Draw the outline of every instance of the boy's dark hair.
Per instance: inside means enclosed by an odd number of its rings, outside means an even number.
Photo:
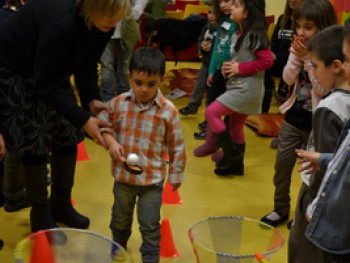
[[[337,15],[335,10],[333,6],[329,0],[304,0],[301,4],[295,11],[293,15],[293,30],[295,33],[295,23],[297,19],[304,18],[307,20],[313,21],[317,29],[320,31],[329,26],[337,24]]]
[[[141,47],[137,49],[136,49],[131,57],[129,69],[130,73],[134,71],[138,71],[145,72],[149,75],[158,74],[162,77],[165,73],[165,57],[163,53],[158,49],[150,47]]]
[[[343,36],[346,41],[349,42],[350,45],[350,18],[348,19],[347,19],[343,28]]]
[[[345,59],[342,51],[343,39],[343,26],[339,25],[334,25],[329,27],[328,27],[316,34],[310,41],[307,47],[308,51],[312,53],[316,54],[319,59],[324,62],[325,66],[328,66],[332,64],[334,60],[339,60],[343,63]]]

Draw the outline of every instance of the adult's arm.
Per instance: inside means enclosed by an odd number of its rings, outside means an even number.
[[[57,27],[54,27],[49,30],[45,30],[40,36],[38,40],[37,49],[35,57],[33,72],[34,80],[34,86],[35,90],[42,100],[49,105],[50,105],[60,114],[77,127],[82,127],[84,123],[86,123],[90,116],[90,113],[80,108],[77,104],[74,99],[69,96],[62,88],[62,79],[69,76],[68,72],[66,68],[71,65],[67,65],[70,61],[69,57],[73,56],[74,48],[74,44],[70,38],[61,30]]]

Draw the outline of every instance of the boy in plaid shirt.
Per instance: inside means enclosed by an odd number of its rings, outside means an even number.
[[[113,125],[113,135],[107,132],[103,133],[103,137],[109,149],[109,154],[112,159],[112,173],[115,179],[114,188],[114,202],[110,226],[114,240],[125,248],[131,232],[134,208],[137,204],[137,214],[143,242],[140,248],[143,263],[159,262],[160,244],[160,211],[162,200],[162,194],[167,165],[165,155],[169,153],[169,165],[168,172],[169,182],[175,190],[179,188],[183,180],[183,174],[186,160],[185,147],[177,111],[174,105],[162,95],[159,89],[162,83],[165,70],[165,57],[159,50],[147,47],[136,49],[131,59],[129,78],[131,88],[129,92],[122,94],[108,102],[109,112],[100,113],[100,118],[109,122]],[[120,157],[126,156],[131,153],[136,153],[140,159],[139,163],[144,172],[138,175],[129,173],[123,166]]]

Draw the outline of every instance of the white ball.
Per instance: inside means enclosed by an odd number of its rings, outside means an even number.
[[[139,163],[139,158],[137,154],[133,153],[132,153],[128,155],[127,158],[127,163],[130,165],[138,165]]]

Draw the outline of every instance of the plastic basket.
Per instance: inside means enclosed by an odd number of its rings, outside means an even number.
[[[98,263],[131,262],[125,250],[110,238],[104,236],[90,231],[70,228],[58,228],[56,229],[51,229],[34,233],[23,239],[17,244],[15,251],[16,263]]]
[[[258,262],[255,258],[255,254],[259,253],[268,259],[284,245],[284,238],[278,230],[262,222],[253,219],[237,216],[218,216],[216,217],[211,217],[198,221],[191,226],[189,230],[189,236],[198,262],[209,263],[219,262],[222,263],[245,263]]]

